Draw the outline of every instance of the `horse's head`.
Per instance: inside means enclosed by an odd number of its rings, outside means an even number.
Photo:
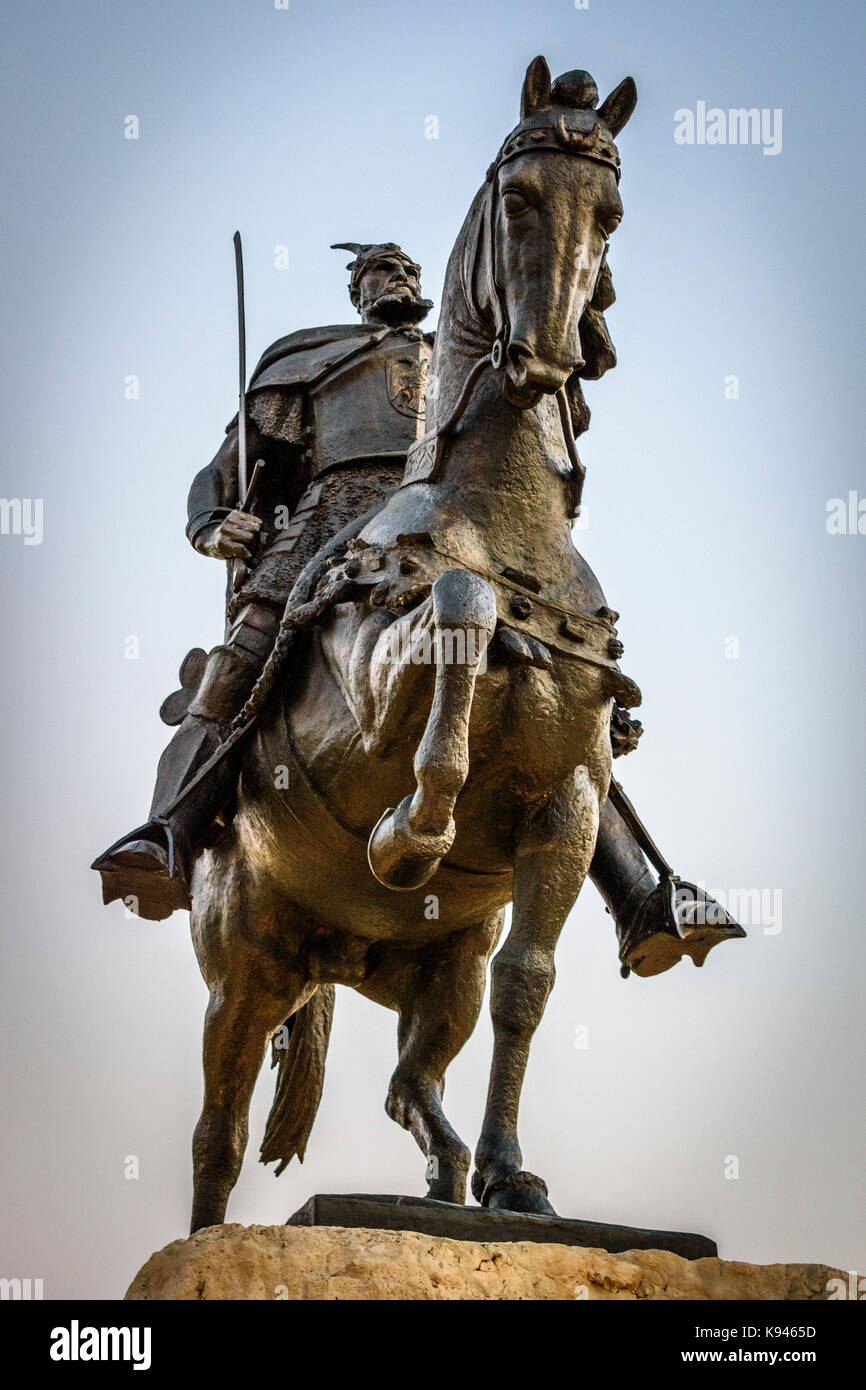
[[[572,71],[553,82],[545,59],[538,56],[527,69],[521,100],[521,122],[505,141],[489,172],[489,216],[490,304],[496,323],[493,365],[504,370],[505,397],[518,408],[531,408],[543,394],[557,391],[574,372],[586,367],[579,324],[598,287],[608,239],[623,216],[618,188],[619,159],[614,140],[631,115],[638,97],[633,79],[627,77],[599,107],[596,84],[586,71]]]

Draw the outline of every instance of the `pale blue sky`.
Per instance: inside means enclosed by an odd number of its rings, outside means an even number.
[[[827,500],[866,489],[862,461],[861,6],[853,4],[592,0],[586,12],[563,0],[414,3],[293,0],[287,13],[265,0],[84,1],[73,6],[5,6],[2,65],[3,455],[0,495],[44,498],[44,543],[0,535],[3,604],[4,1196],[2,1276],[44,1277],[46,1296],[117,1296],[150,1252],[186,1231],[204,993],[182,915],[154,926],[102,907],[90,859],[145,814],[165,731],[156,714],[187,648],[220,639],[222,569],[191,552],[183,535],[186,490],[236,408],[232,231],[245,235],[250,357],[288,330],[350,318],[341,240],[396,239],[423,265],[425,290],[438,303],[446,259],[474,192],[516,113],[524,66],[543,51],[554,73],[586,66],[605,93],[630,72],[639,84],[639,108],[620,140],[625,217],[609,255],[619,300],[608,316],[621,365],[587,392],[594,419],[584,443],[588,528],[576,538],[620,613],[627,669],[645,690],[643,748],[617,770],[677,869],[714,887],[782,890],[783,930],[718,949],[701,973],[684,964],[658,980],[619,980],[610,922],[588,885],[561,940],[557,986],[535,1043],[522,1118],[523,1153],[565,1215],[708,1231],[732,1259],[825,1261],[866,1272],[862,1175],[862,984],[866,962],[862,899],[862,598],[866,536],[826,534]],[[423,1159],[381,1108],[394,1055],[394,1017],[341,990],[324,1102],[305,1163],[278,1180],[254,1162],[272,1085],[268,1074],[254,1099],[250,1152],[228,1216],[244,1222],[280,1222],[314,1191],[423,1191]],[[783,152],[674,144],[674,110],[697,104],[783,109]],[[486,1017],[448,1075],[449,1112],[469,1144],[477,1139],[491,1042]],[[123,139],[126,115],[140,117],[140,140]],[[127,1154],[139,1156],[141,1179],[123,1179]],[[128,374],[140,377],[140,400],[123,399]],[[739,376],[739,400],[724,399],[726,375]],[[123,659],[128,635],[140,639],[139,660]],[[289,269],[273,268],[278,244],[289,246]],[[740,1178],[724,1178],[727,1156],[739,1157]],[[427,116],[439,117],[439,140],[425,139]]]

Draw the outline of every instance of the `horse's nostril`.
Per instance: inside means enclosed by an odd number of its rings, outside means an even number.
[[[533,357],[532,349],[525,343],[521,341],[516,341],[509,344],[507,351],[507,357],[512,364],[517,367],[523,367],[525,359]]]
[[[545,393],[551,393],[558,390],[574,369],[544,360],[522,340],[516,340],[509,344],[506,355],[510,375],[513,385],[519,390],[530,389]]]
[[[522,385],[526,380],[529,373],[528,367],[534,356],[533,352],[527,344],[518,340],[509,343],[506,353],[506,359],[512,376],[517,385]]]

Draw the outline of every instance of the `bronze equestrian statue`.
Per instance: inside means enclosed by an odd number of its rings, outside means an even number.
[[[188,906],[197,958],[210,992],[204,1035],[205,1101],[194,1139],[193,1229],[221,1222],[244,1157],[251,1092],[270,1041],[279,1077],[260,1157],[282,1167],[304,1152],[321,1094],[336,983],[350,986],[399,1014],[399,1058],[385,1104],[426,1153],[429,1196],[464,1203],[471,1156],[441,1109],[445,1070],[473,1031],[508,902],[514,904],[510,930],[492,965],[493,1066],[471,1190],[485,1207],[551,1213],[543,1180],[523,1170],[516,1118],[530,1043],[553,983],[555,943],[588,873],[616,920],[623,973],[656,974],[688,955],[699,965],[716,942],[745,934],[715,902],[673,875],[611,774],[611,758],[635,747],[641,726],[627,716],[641,692],[620,669],[615,613],[571,539],[584,476],[574,440],[589,424],[581,381],[597,379],[617,361],[603,315],[615,299],[605,252],[622,215],[616,138],[635,109],[636,85],[627,77],[602,104],[590,74],[574,70],[553,81],[542,57],[525,74],[519,123],[502,144],[468,213],[449,260],[436,343],[418,327],[431,306],[421,295],[419,267],[394,244],[352,245],[350,294],[362,321],[288,335],[262,356],[216,458],[192,483],[187,534],[198,552],[231,562],[226,640],[210,654],[191,652],[161,714],[178,729],[161,760],[150,818],[97,859],[106,902],[122,897],[153,920]],[[247,449],[257,465],[253,495],[241,496]]]

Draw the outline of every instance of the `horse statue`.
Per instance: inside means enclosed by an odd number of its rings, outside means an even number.
[[[474,199],[450,256],[427,391],[426,432],[411,448],[401,484],[324,546],[295,581],[272,653],[228,740],[245,739],[240,775],[232,784],[232,813],[189,868],[192,938],[210,997],[204,1026],[204,1103],[195,1132],[192,1230],[221,1223],[246,1150],[250,1096],[270,1043],[279,1073],[260,1157],[282,1167],[305,1150],[321,1094],[336,984],[347,985],[398,1014],[398,1060],[385,1103],[390,1117],[410,1131],[426,1157],[429,1197],[463,1204],[472,1156],[443,1111],[443,1077],[477,1022],[490,960],[512,903],[511,926],[492,964],[493,1055],[484,1121],[474,1156],[472,1194],[484,1207],[552,1214],[545,1182],[523,1168],[516,1121],[530,1045],[553,984],[556,943],[589,869],[611,782],[611,713],[640,703],[640,691],[620,670],[615,614],[571,538],[584,474],[574,441],[584,355],[581,333],[604,355],[604,310],[612,300],[605,248],[622,215],[616,138],[636,107],[636,85],[627,77],[602,103],[588,73],[572,71],[553,82],[545,60],[537,57],[525,73],[519,125],[505,139]]]

